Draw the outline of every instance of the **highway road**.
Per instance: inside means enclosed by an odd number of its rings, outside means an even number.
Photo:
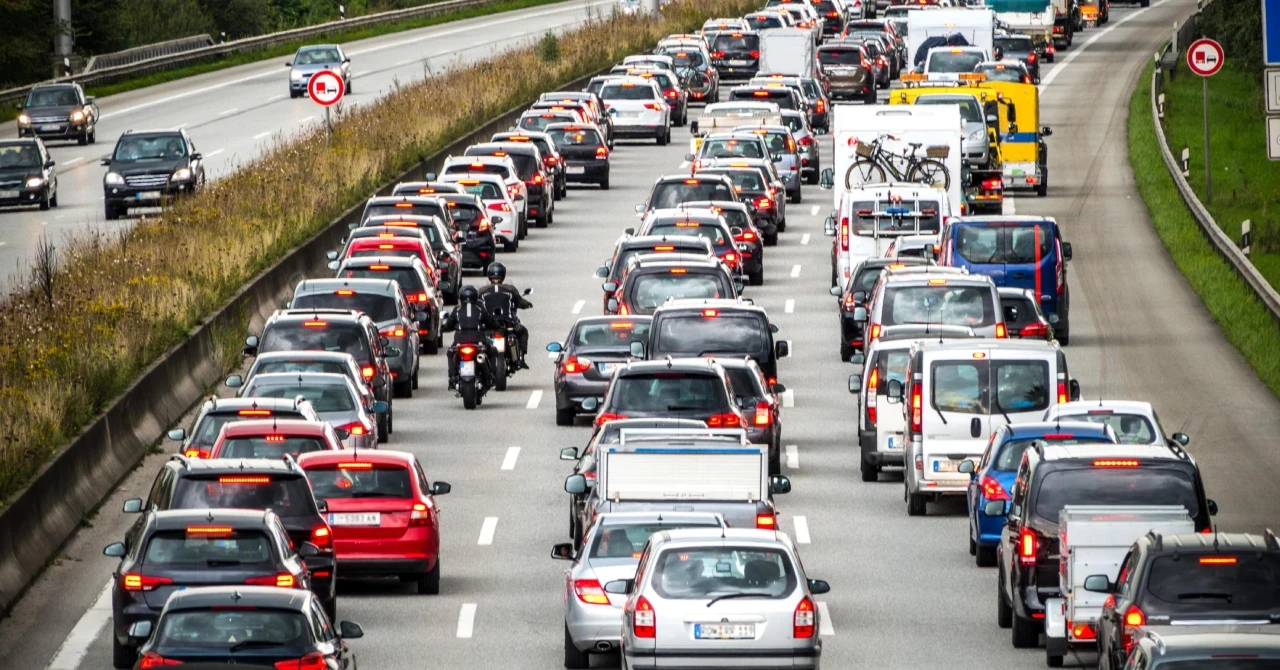
[[[291,99],[288,95],[288,56],[97,99],[101,113],[96,145],[80,146],[75,142],[50,142],[59,180],[59,207],[45,212],[34,208],[0,209],[0,292],[7,294],[26,276],[32,252],[43,235],[60,247],[66,235],[80,234],[91,229],[110,230],[132,225],[132,219],[104,220],[102,180],[106,170],[98,161],[111,153],[119,136],[126,131],[184,127],[205,159],[208,179],[215,179],[256,158],[273,142],[291,136],[307,126],[323,122],[323,110],[307,98]],[[342,45],[352,59],[353,93],[345,98],[343,106],[371,103],[396,85],[423,79],[427,67],[436,72],[450,66],[472,63],[513,47],[528,45],[549,30],[560,31],[586,21],[589,13],[611,12],[612,0],[571,0],[560,3],[387,35]],[[16,122],[6,122],[0,130],[0,139],[17,137]],[[160,210],[133,210],[134,216]]]
[[[443,510],[442,595],[418,596],[396,582],[347,583],[340,589],[339,618],[361,622],[367,637],[352,643],[364,669],[480,667],[549,669],[561,667],[563,564],[549,559],[551,544],[568,540],[563,478],[569,465],[556,460],[560,447],[583,445],[590,429],[554,426],[550,363],[540,347],[564,336],[576,316],[595,313],[600,281],[591,275],[622,229],[636,224],[632,207],[643,200],[655,177],[676,170],[687,145],[680,141],[668,147],[622,142],[613,155],[612,191],[578,188],[559,204],[554,226],[532,231],[518,253],[505,258],[513,285],[534,288],[535,309],[523,313],[534,343],[530,371],[519,373],[506,393],[491,393],[478,411],[468,413],[444,387],[443,357],[425,358],[423,383],[415,399],[396,401],[396,430],[389,447],[414,452],[432,479],[451,482],[454,493],[438,499]],[[1071,267],[1073,339],[1066,356],[1087,397],[1148,399],[1154,403],[1167,429],[1192,434],[1191,451],[1203,468],[1207,491],[1221,505],[1221,529],[1257,531],[1280,518],[1280,498],[1272,493],[1280,455],[1272,446],[1280,428],[1280,406],[1223,337],[1174,267],[1153,231],[1133,183],[1124,148],[1128,93],[1168,27],[1194,9],[1192,0],[1159,0],[1146,10],[1115,8],[1112,25],[1083,34],[1045,75],[1041,105],[1044,122],[1056,130],[1050,141],[1050,196],[1018,196],[1007,210],[1056,216],[1076,251]],[[809,576],[829,580],[833,590],[823,597],[826,667],[943,667],[988,670],[1043,667],[1043,650],[1012,650],[1008,632],[995,627],[995,570],[975,568],[967,550],[962,503],[930,505],[929,517],[907,518],[899,477],[890,473],[874,484],[858,481],[853,399],[844,391],[850,368],[838,362],[836,310],[828,293],[829,241],[821,232],[830,193],[805,186],[803,204],[789,206],[789,226],[779,246],[766,251],[766,284],[746,290],[793,343],[793,357],[780,363],[780,378],[791,390],[784,402],[784,469],[795,491],[779,500],[782,527],[797,540]],[[10,667],[97,670],[110,668],[109,599],[101,597],[115,563],[99,553],[133,521],[118,512],[121,499],[145,494],[161,455],[154,455],[123,484],[0,625],[0,655]],[[615,659],[597,658],[592,667],[616,667]],[[1067,666],[1093,661],[1068,657]]]

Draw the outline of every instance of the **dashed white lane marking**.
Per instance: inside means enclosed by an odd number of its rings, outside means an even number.
[[[91,643],[95,640],[103,627],[112,617],[111,589],[112,584],[109,580],[95,602],[82,616],[72,629],[55,654],[46,670],[76,670],[85,656]]]
[[[281,94],[273,96],[267,99],[268,103],[276,101],[281,100],[287,97],[287,94]]]
[[[1139,9],[1119,19],[1115,23],[1099,32],[1079,47],[1073,48],[1072,52],[1059,64],[1043,77],[1039,86],[1040,91],[1046,89],[1052,82],[1074,59],[1108,33],[1121,25],[1146,12],[1152,7],[1162,3],[1154,1],[1150,7]]]
[[[483,523],[478,540],[478,545],[485,546],[492,545],[497,523],[498,523],[498,517],[486,517]]]
[[[818,601],[817,605],[820,613],[820,619],[819,632],[821,636],[830,636],[835,634],[835,631],[827,602],[823,601]]]
[[[557,352],[548,352],[548,358],[551,359],[555,359],[560,354]]]
[[[466,603],[461,605],[456,634],[457,638],[471,639],[474,629],[474,620],[477,608],[477,604],[473,603]]]
[[[275,131],[269,130],[252,136],[254,140],[256,140],[264,138],[272,134]]]
[[[8,242],[0,241],[0,247],[5,246],[7,243]]]
[[[797,445],[792,444],[785,447],[786,457],[786,464],[789,469],[799,469],[800,465],[799,460],[799,454]]]
[[[801,268],[801,264],[794,264],[791,273],[790,277],[795,278],[800,277]]]
[[[818,205],[813,205],[811,209],[811,216],[817,216],[821,207]]]
[[[575,315],[579,314],[585,305],[585,300],[578,300],[574,305],[571,311],[571,313]]]
[[[800,243],[802,245],[808,245],[810,240],[810,234],[806,233],[801,237]]]
[[[231,108],[218,113],[217,116],[223,116],[231,114],[239,111],[238,107],[234,108]]]
[[[1011,216],[1016,214],[1016,206],[1015,199],[1011,197],[1007,197],[1003,200],[1002,207],[1002,214]]]
[[[792,517],[792,522],[795,540],[799,544],[810,544],[811,540],[807,523],[806,517],[797,515]]]
[[[357,77],[363,77],[371,73],[370,72],[369,70],[364,70],[358,72],[352,73]]]
[[[543,390],[533,390],[526,406],[527,409],[537,409],[537,408],[543,395]]]
[[[795,305],[795,299],[786,299],[784,306],[784,313],[793,313]]]
[[[204,154],[204,158],[210,158],[222,153],[226,150],[223,148],[221,148],[209,153]]]
[[[784,408],[790,408],[794,406],[794,389],[787,389],[782,395],[782,400]]]
[[[400,66],[407,65],[407,64],[415,62],[414,59],[404,59],[406,60],[397,61],[394,66]]]
[[[73,166],[85,160],[85,157],[79,156],[70,159],[64,162],[64,167],[68,167]]]
[[[517,446],[511,446],[507,451],[501,466],[501,470],[513,470],[516,464],[521,448]]]

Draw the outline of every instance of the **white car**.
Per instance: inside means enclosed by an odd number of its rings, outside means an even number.
[[[1042,421],[1070,420],[1103,423],[1113,427],[1120,443],[1187,446],[1191,438],[1179,431],[1166,436],[1150,402],[1113,400],[1081,400],[1050,406]]]
[[[839,286],[844,287],[848,282],[853,268],[866,259],[884,257],[891,243],[904,235],[937,234],[951,216],[950,203],[945,194],[935,189],[916,183],[889,183],[885,184],[863,184],[843,193],[839,211],[826,222],[824,233],[834,238],[832,255],[834,275]]]
[[[884,258],[921,257],[932,260],[936,255],[936,247],[939,239],[937,234],[918,234],[900,236],[893,240],[884,254]]]
[[[486,216],[489,220],[497,237],[501,238],[504,252],[514,252],[518,250],[520,229],[517,212],[519,207],[508,190],[506,181],[499,175],[488,173],[467,173],[465,174],[447,174],[442,177],[442,182],[459,184],[466,192],[480,197],[486,208]]]
[[[958,81],[961,74],[972,74],[979,63],[991,60],[990,55],[984,48],[975,46],[966,46],[962,47],[936,47],[929,50],[922,70],[928,80],[951,81]]]
[[[600,96],[614,121],[615,135],[619,137],[653,137],[659,146],[669,144],[671,131],[671,108],[665,101],[656,83],[648,79],[637,77],[620,77],[606,82],[601,89]]]
[[[486,173],[499,175],[503,179],[508,194],[515,204],[520,236],[523,237],[527,229],[528,207],[529,198],[526,184],[520,179],[518,171],[512,159],[507,156],[448,156],[440,172],[441,180],[451,175],[469,175],[475,173]],[[427,174],[429,181],[435,181],[435,175]]]

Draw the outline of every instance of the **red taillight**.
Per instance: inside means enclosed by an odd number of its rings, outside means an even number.
[[[760,52],[758,51],[753,51],[749,52],[751,57],[754,58],[759,58],[760,56]]]
[[[326,663],[324,655],[319,652],[312,652],[298,659],[292,659],[276,662],[273,666],[278,670],[325,670],[329,667]]]
[[[1069,397],[1066,381],[1059,381],[1057,385],[1057,400],[1058,404],[1068,403]]]
[[[1052,54],[1056,53],[1056,49],[1052,43],[1046,45],[1046,50],[1045,48],[1046,53],[1051,54]]]
[[[505,202],[494,202],[487,205],[487,209],[495,211],[508,212],[512,211],[510,205]]]
[[[756,517],[756,525],[758,529],[766,529],[771,530],[776,528],[776,517],[771,513],[764,514],[758,514]]]
[[[578,599],[585,603],[600,605],[609,605],[609,600],[600,583],[594,579],[579,579],[573,581],[573,589]]]
[[[1125,468],[1138,467],[1140,464],[1138,460],[1130,459],[1097,459],[1092,462],[1093,467],[1100,468]]]
[[[142,669],[147,669],[165,666],[171,666],[182,665],[184,662],[174,659],[167,659],[155,652],[145,652],[140,658],[138,667]]]
[[[881,334],[882,330],[881,326],[877,323],[872,323],[869,333],[869,340],[875,340],[879,338]]]
[[[1131,605],[1126,611],[1123,618],[1122,633],[1122,640],[1124,649],[1126,653],[1130,651],[1134,644],[1134,633],[1130,628],[1145,625],[1145,616],[1141,609],[1135,605]]]
[[[741,421],[739,415],[732,413],[721,413],[709,417],[706,422],[709,428],[735,428],[741,426]]]
[[[607,147],[601,146],[596,148],[595,154],[597,159],[607,159],[609,154]]]
[[[653,606],[645,597],[642,596],[637,599],[633,613],[633,634],[638,638],[656,638],[656,615]]]
[[[799,141],[800,146],[808,147],[813,145],[813,139],[808,136],[803,136]],[[818,111],[820,114],[823,110],[823,104],[820,99],[818,102]]]
[[[282,588],[293,588],[297,585],[297,581],[293,575],[288,573],[281,573],[274,575],[269,575],[258,577],[253,577],[246,580],[246,584],[262,586],[274,586]]]
[[[210,451],[207,449],[202,449],[193,447],[191,448],[187,448],[184,452],[184,456],[187,458],[200,458],[198,459],[208,458]]]
[[[126,591],[153,591],[157,586],[171,584],[173,583],[171,579],[163,577],[158,577],[133,573],[128,573],[123,576],[123,586]]]
[[[993,178],[982,181],[981,188],[988,191],[997,190],[1002,190],[1003,187],[1002,178]]]
[[[1022,337],[1045,337],[1048,333],[1048,328],[1044,323],[1036,322],[1025,326],[1019,330],[1019,335]]]
[[[1034,51],[1028,54],[1027,61],[1029,63],[1035,63],[1037,60],[1037,55]]]
[[[996,338],[1007,338],[1008,334],[1006,325],[1002,323],[997,323],[995,333]]]
[[[332,546],[332,532],[327,524],[322,523],[314,528],[311,534],[311,541],[317,548],[325,549]]]
[[[628,419],[627,415],[605,412],[607,413],[602,413],[597,416],[595,422],[595,427],[599,427],[610,421]]]
[[[423,503],[414,503],[411,510],[410,515],[409,526],[431,526],[431,517],[429,509],[427,505]]]
[[[668,98],[675,99],[678,97],[678,91],[674,90],[669,90],[664,92]]]
[[[849,251],[849,242],[850,226],[848,217],[844,217],[841,221],[840,236],[841,251]]]
[[[554,156],[549,156],[545,159],[544,163],[549,166],[553,166],[557,164],[559,160]]]
[[[710,57],[714,59],[723,58],[725,54],[725,52],[720,51],[710,52]]]
[[[362,366],[361,371],[362,377],[367,380],[368,379],[372,379],[375,373],[375,368],[371,366]]]
[[[581,359],[575,356],[570,356],[565,361],[563,367],[563,372],[571,374],[583,373],[591,367],[591,362],[585,359]]]
[[[642,106],[646,109],[652,110],[656,111],[661,109],[663,107],[658,103],[646,103]]]
[[[815,605],[810,597],[806,596],[798,603],[795,609],[793,625],[793,637],[799,639],[808,639],[814,636],[816,628],[816,620]]]
[[[1010,497],[1004,488],[995,478],[989,475],[984,475],[981,480],[980,484],[984,498],[989,501],[1005,501],[1010,500]]]
[[[389,328],[385,330],[381,331],[381,334],[389,337],[405,337],[406,333],[405,329],[401,327],[394,328]]]
[[[540,174],[536,174],[530,183],[537,185],[544,183],[544,177]]]
[[[469,361],[473,359],[477,351],[477,347],[470,345],[464,345],[459,347],[459,355],[462,361]]]
[[[1074,623],[1069,626],[1072,632],[1072,637],[1077,640],[1096,640],[1096,631],[1093,625],[1086,623]]]
[[[760,197],[755,202],[755,206],[759,209],[765,209],[773,207],[773,201],[766,197]]]
[[[412,303],[423,303],[427,302],[429,297],[427,293],[423,292],[422,293],[408,294],[406,297],[407,302]]]
[[[911,404],[910,417],[911,430],[918,434],[922,429],[922,417],[923,413],[922,406],[922,385],[918,383],[913,383],[911,387],[910,400]]]
[[[513,184],[513,185],[508,186],[508,192],[512,197],[516,197],[519,193],[519,189],[518,186]]]
[[[1021,528],[1017,544],[1018,550],[1018,560],[1022,565],[1035,566],[1039,540],[1038,536],[1032,530],[1025,528]]]
[[[766,401],[761,400],[757,403],[753,420],[754,426],[769,426],[772,421],[772,413],[770,404]]]
[[[872,368],[866,388],[867,393],[866,408],[868,424],[875,425],[878,419],[877,406],[877,396],[879,379],[878,368]]]
[[[364,425],[359,422],[355,422],[341,427],[346,430],[353,436],[363,436],[368,432]]]

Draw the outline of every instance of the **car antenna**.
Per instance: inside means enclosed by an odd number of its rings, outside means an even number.
[[[1213,545],[1214,553],[1219,553],[1218,526],[1215,522],[1213,525]]]
[[[212,522],[214,521],[214,517],[210,508],[208,511],[207,509],[206,520],[208,522]]]

